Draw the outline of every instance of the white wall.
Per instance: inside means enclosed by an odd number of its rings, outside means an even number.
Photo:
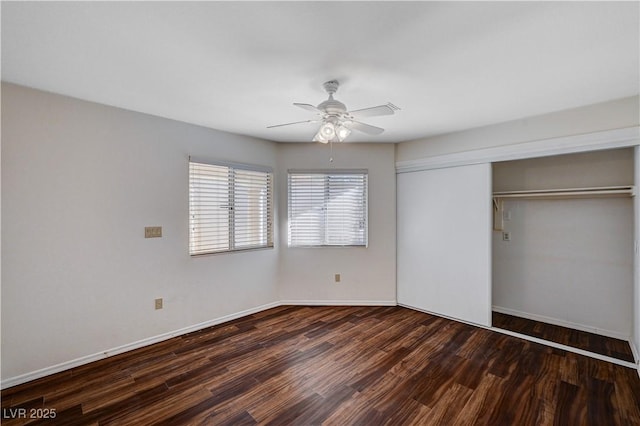
[[[511,220],[505,222],[504,230],[510,233],[512,241],[503,241],[500,232],[493,232],[493,303],[497,311],[629,340],[633,315],[632,287],[633,283],[632,263],[633,235],[632,199],[541,200],[515,201],[505,202],[505,211],[511,211]]]
[[[633,185],[634,173],[633,148],[622,148],[609,150],[595,151],[511,161],[493,163],[493,191],[539,190],[546,189]]]
[[[560,137],[635,126],[640,125],[640,98],[636,96],[587,106],[492,125],[398,144],[396,148],[396,161],[416,160],[422,158],[491,147],[512,145],[524,142]]]
[[[281,195],[279,199],[280,221],[280,298],[286,302],[305,303],[384,304],[396,304],[395,272],[396,242],[394,145],[389,144],[335,144],[333,148],[334,163],[329,162],[329,145],[311,144],[283,144],[279,145],[277,190]],[[367,248],[354,247],[340,248],[287,248],[287,169],[368,169],[369,199],[369,243]],[[333,276],[341,273],[341,283],[336,283]]]
[[[633,201],[629,198],[608,198],[603,199],[545,200],[504,200],[504,213],[511,219],[504,221],[504,230],[510,233],[511,241],[503,241],[501,232],[493,231],[493,305],[498,311],[629,340],[633,318],[633,215]],[[527,190],[600,186],[633,185],[633,149],[620,149],[497,163],[493,166],[493,185],[495,191]]]
[[[399,174],[397,178],[398,202],[398,302],[404,305],[490,327],[491,321],[491,165],[485,164],[467,166]]]
[[[9,84],[2,84],[2,380],[126,344],[277,301],[278,249],[192,258],[188,257],[188,155],[276,166],[276,144],[24,88]],[[144,226],[163,226],[162,239],[144,239]],[[165,308],[154,311],[154,298],[164,297]]]

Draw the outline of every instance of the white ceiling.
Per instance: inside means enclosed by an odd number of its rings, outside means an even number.
[[[84,99],[241,134],[278,141],[310,141],[318,125],[307,124],[268,130],[266,126],[311,118],[312,113],[292,106],[293,102],[317,104],[327,98],[321,83],[336,78],[342,83],[335,97],[353,110],[391,102],[403,109],[394,116],[373,117],[362,121],[387,129],[381,136],[369,136],[353,133],[347,141],[400,142],[639,94],[639,2],[155,2],[2,2],[2,80]]]

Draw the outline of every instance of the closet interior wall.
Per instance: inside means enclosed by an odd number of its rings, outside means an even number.
[[[503,230],[494,230],[492,237],[493,262],[492,303],[494,311],[628,340],[632,334],[633,312],[633,200],[628,195],[608,198],[590,197],[547,200],[543,199],[503,199]],[[634,185],[634,154],[632,148],[620,149],[493,163],[493,192],[540,190]]]

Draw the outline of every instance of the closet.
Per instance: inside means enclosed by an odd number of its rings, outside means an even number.
[[[613,357],[633,361],[629,348],[622,347],[632,337],[634,316],[633,266],[634,240],[634,148],[608,150],[492,163],[493,215],[492,250],[492,296],[493,326],[549,340],[562,331],[566,334],[561,343]]]

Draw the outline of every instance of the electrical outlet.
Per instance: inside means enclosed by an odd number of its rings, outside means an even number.
[[[163,309],[163,300],[162,298],[158,298],[156,299],[155,300],[155,308],[156,310]]]
[[[334,278],[336,283],[342,282],[341,281],[341,274],[335,274]]]
[[[162,237],[162,227],[160,226],[151,226],[149,227],[145,227],[145,238],[158,238]]]
[[[504,232],[503,231],[502,236],[503,241],[511,241],[511,236],[510,232]]]

